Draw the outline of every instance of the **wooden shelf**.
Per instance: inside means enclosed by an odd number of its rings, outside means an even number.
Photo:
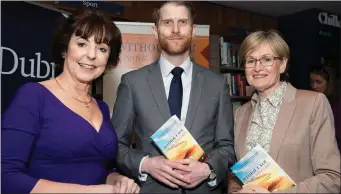
[[[236,67],[221,66],[220,67],[220,72],[223,73],[232,72],[236,72],[243,73],[244,72],[244,68]]]
[[[239,100],[240,101],[247,101],[251,100],[251,96],[231,96],[231,99],[235,101]]]

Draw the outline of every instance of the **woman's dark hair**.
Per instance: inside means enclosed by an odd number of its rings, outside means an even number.
[[[323,77],[327,82],[328,84],[330,80],[330,77],[328,71],[322,66],[313,66],[310,71],[310,73],[319,75]]]
[[[64,64],[64,59],[62,54],[67,51],[69,42],[72,35],[79,36],[85,39],[87,39],[93,36],[97,44],[103,43],[107,44],[110,48],[110,52],[107,67],[105,68],[109,69],[115,67],[118,63],[121,50],[122,41],[121,37],[121,33],[117,26],[113,22],[110,17],[101,12],[88,9],[84,9],[74,15],[69,16],[68,18],[62,17],[58,25],[55,30],[53,35],[52,46],[52,55],[53,59],[58,65],[62,71]]]

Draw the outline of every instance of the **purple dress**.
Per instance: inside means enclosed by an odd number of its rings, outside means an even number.
[[[29,193],[36,184],[39,179],[46,179],[52,181],[66,183],[72,183],[86,185],[93,185],[105,183],[106,176],[111,172],[114,167],[117,150],[117,136],[112,126],[108,106],[102,101],[96,100],[103,115],[103,122],[98,133],[90,123],[67,107],[46,88],[42,85],[37,83],[26,83],[16,93],[10,106],[4,113],[2,117],[1,154],[1,189],[2,193]]]

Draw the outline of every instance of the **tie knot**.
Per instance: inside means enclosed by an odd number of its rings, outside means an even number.
[[[181,74],[182,74],[184,70],[180,67],[176,67],[170,72],[176,77],[181,76]]]

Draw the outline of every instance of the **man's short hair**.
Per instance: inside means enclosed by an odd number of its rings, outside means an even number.
[[[166,5],[169,4],[175,4],[177,6],[182,6],[186,7],[189,13],[189,17],[191,24],[194,24],[195,12],[194,5],[193,7],[192,3],[185,1],[170,1],[162,4],[159,8],[155,9],[154,8],[153,16],[154,22],[156,26],[158,26],[161,18],[160,10]]]

